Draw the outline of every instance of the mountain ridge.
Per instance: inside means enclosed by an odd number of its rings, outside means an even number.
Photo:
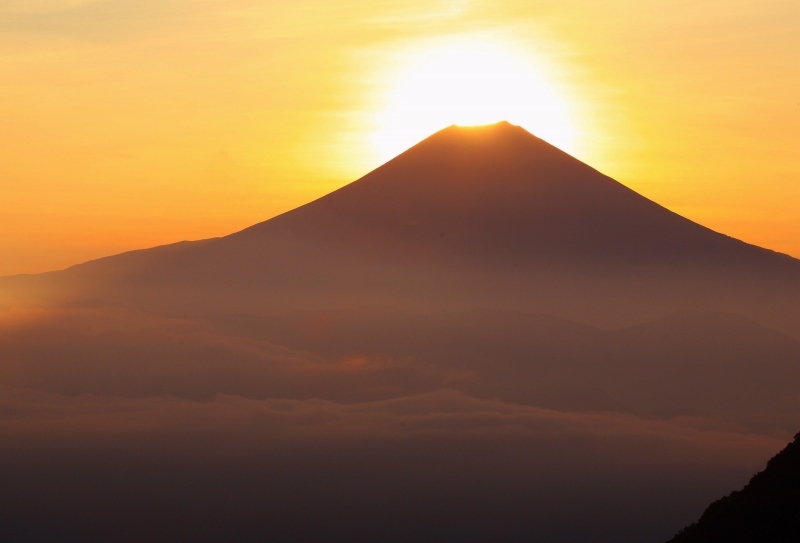
[[[422,309],[489,307],[548,313],[584,322],[626,325],[682,310],[707,310],[740,313],[800,335],[800,261],[715,232],[670,211],[515,125],[501,123],[483,127],[447,127],[351,184],[295,209],[222,238],[174,244],[114,256],[39,276],[0,279],[0,304],[122,303],[172,313],[279,312],[318,308],[383,304]]]
[[[576,252],[629,258],[631,249],[644,252],[652,243],[676,256],[692,250],[695,257],[721,243],[733,243],[741,250],[755,251],[757,247],[716,232],[682,217],[641,195],[517,126],[505,122],[483,127],[447,127],[360,179],[297,209],[233,234],[233,238],[254,236],[280,226],[298,232],[308,229],[318,238],[326,227],[335,229],[348,221],[363,229],[378,230],[394,238],[403,237],[418,245],[427,243],[429,235],[464,236],[464,244],[454,247],[461,252],[485,245],[487,241],[476,235],[490,236],[493,245],[504,239],[513,241],[512,251],[517,257],[527,244],[545,258],[574,258]],[[667,227],[683,230],[679,241],[665,235],[665,226],[653,224],[656,214],[661,221],[672,221]],[[327,224],[315,224],[313,213],[328,216]],[[689,237],[717,237],[724,237],[700,242]],[[334,208],[341,215],[334,218],[326,208]],[[628,243],[612,243],[614,236],[623,238]]]
[[[509,143],[519,146],[526,144],[545,156],[547,162],[559,161],[584,170],[592,175],[591,183],[603,182],[605,190],[610,188],[631,197],[664,215],[696,228],[704,233],[719,236],[718,240],[731,241],[739,247],[761,252],[765,255],[774,256],[793,265],[800,266],[800,262],[789,255],[742,241],[685,218],[634,191],[519,127],[504,121],[493,125],[474,127],[462,127],[453,125],[438,132],[361,178],[319,198],[291,210],[228,235],[193,241],[186,240],[145,249],[130,251],[95,259],[66,268],[68,270],[110,258],[118,258],[124,255],[139,255],[148,251],[164,251],[178,249],[194,249],[204,244],[249,238],[263,233],[265,229],[274,228],[303,214],[302,220],[293,220],[290,226],[295,230],[310,230],[307,225],[297,224],[308,220],[308,211],[314,211],[346,198],[359,189],[363,189],[377,178],[386,186],[386,171],[394,189],[410,190],[408,184],[402,184],[393,178],[394,170],[405,168],[410,157],[417,159],[414,168],[419,171],[418,157],[414,157],[414,153],[441,154],[441,147],[448,147],[455,151],[457,159],[462,160],[467,146],[497,152],[496,145],[487,144],[487,140],[501,140],[500,150],[507,152]],[[560,175],[544,180],[551,185],[564,184],[577,179]],[[361,202],[359,207],[354,207],[351,201],[344,209],[352,215],[371,207]],[[451,169],[454,165],[450,162],[443,165],[431,162],[435,170]],[[418,226],[420,221],[412,216],[405,223],[409,226]],[[512,210],[530,212],[530,207]],[[496,154],[492,162],[499,162]],[[531,185],[541,181],[537,178]],[[20,274],[26,276],[43,274]],[[541,169],[542,164],[535,165]]]
[[[754,476],[744,488],[720,499],[709,506],[698,521],[679,532],[669,543],[752,543],[766,541],[770,543],[794,543],[800,538],[800,432],[788,446],[767,462],[766,468]]]

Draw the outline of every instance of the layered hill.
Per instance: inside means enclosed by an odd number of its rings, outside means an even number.
[[[748,485],[710,505],[698,522],[686,528],[673,538],[669,543],[793,543],[800,540],[800,433],[784,450],[770,460],[765,470],[754,476]]]
[[[215,314],[229,312],[269,313],[328,307],[352,307],[381,304],[414,309],[460,309],[481,306],[550,314],[599,325],[625,325],[683,310],[708,310],[740,313],[792,333],[800,333],[800,263],[788,256],[762,249],[712,231],[663,208],[513,124],[503,123],[486,127],[444,129],[359,180],[302,207],[224,238],[172,245],[105,258],[60,272],[0,280],[0,304],[120,303],[162,312]]]

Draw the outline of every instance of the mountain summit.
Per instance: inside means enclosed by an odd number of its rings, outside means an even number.
[[[790,260],[712,231],[676,215],[517,126],[505,122],[476,128],[452,126],[440,131],[363,178],[316,201],[270,221],[255,226],[233,237],[252,238],[280,235],[403,258],[422,253],[439,260],[458,258],[492,264],[575,263],[618,266],[631,264],[648,266],[675,263],[747,265],[762,259],[790,265]],[[367,238],[372,242],[368,248],[363,245]]]
[[[362,178],[309,204],[224,238],[173,245],[101,259],[60,272],[0,281],[0,303],[123,303],[159,311],[183,313],[274,312],[323,307],[387,305],[418,309],[462,308],[480,306],[548,313],[601,325],[626,324],[681,310],[710,310],[742,313],[793,333],[800,331],[800,261],[719,234],[673,213],[518,127],[505,122],[484,127],[451,127],[443,129]]]

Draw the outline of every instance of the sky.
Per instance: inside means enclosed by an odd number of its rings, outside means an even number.
[[[795,0],[634,1],[332,0],[0,0],[0,275],[44,272],[131,249],[228,234],[296,207],[360,177],[420,139],[445,126],[506,120],[519,124],[657,202],[700,223],[743,240],[800,257],[800,37],[800,4]]]

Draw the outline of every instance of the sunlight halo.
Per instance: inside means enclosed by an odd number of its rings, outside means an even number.
[[[452,124],[466,126],[491,124],[505,120],[521,126],[567,152],[574,152],[576,133],[567,102],[560,96],[556,88],[544,79],[533,61],[504,44],[482,41],[458,41],[421,48],[404,55],[404,61],[386,97],[384,107],[377,115],[377,129],[372,138],[376,150],[383,159],[389,159],[436,131]]]

